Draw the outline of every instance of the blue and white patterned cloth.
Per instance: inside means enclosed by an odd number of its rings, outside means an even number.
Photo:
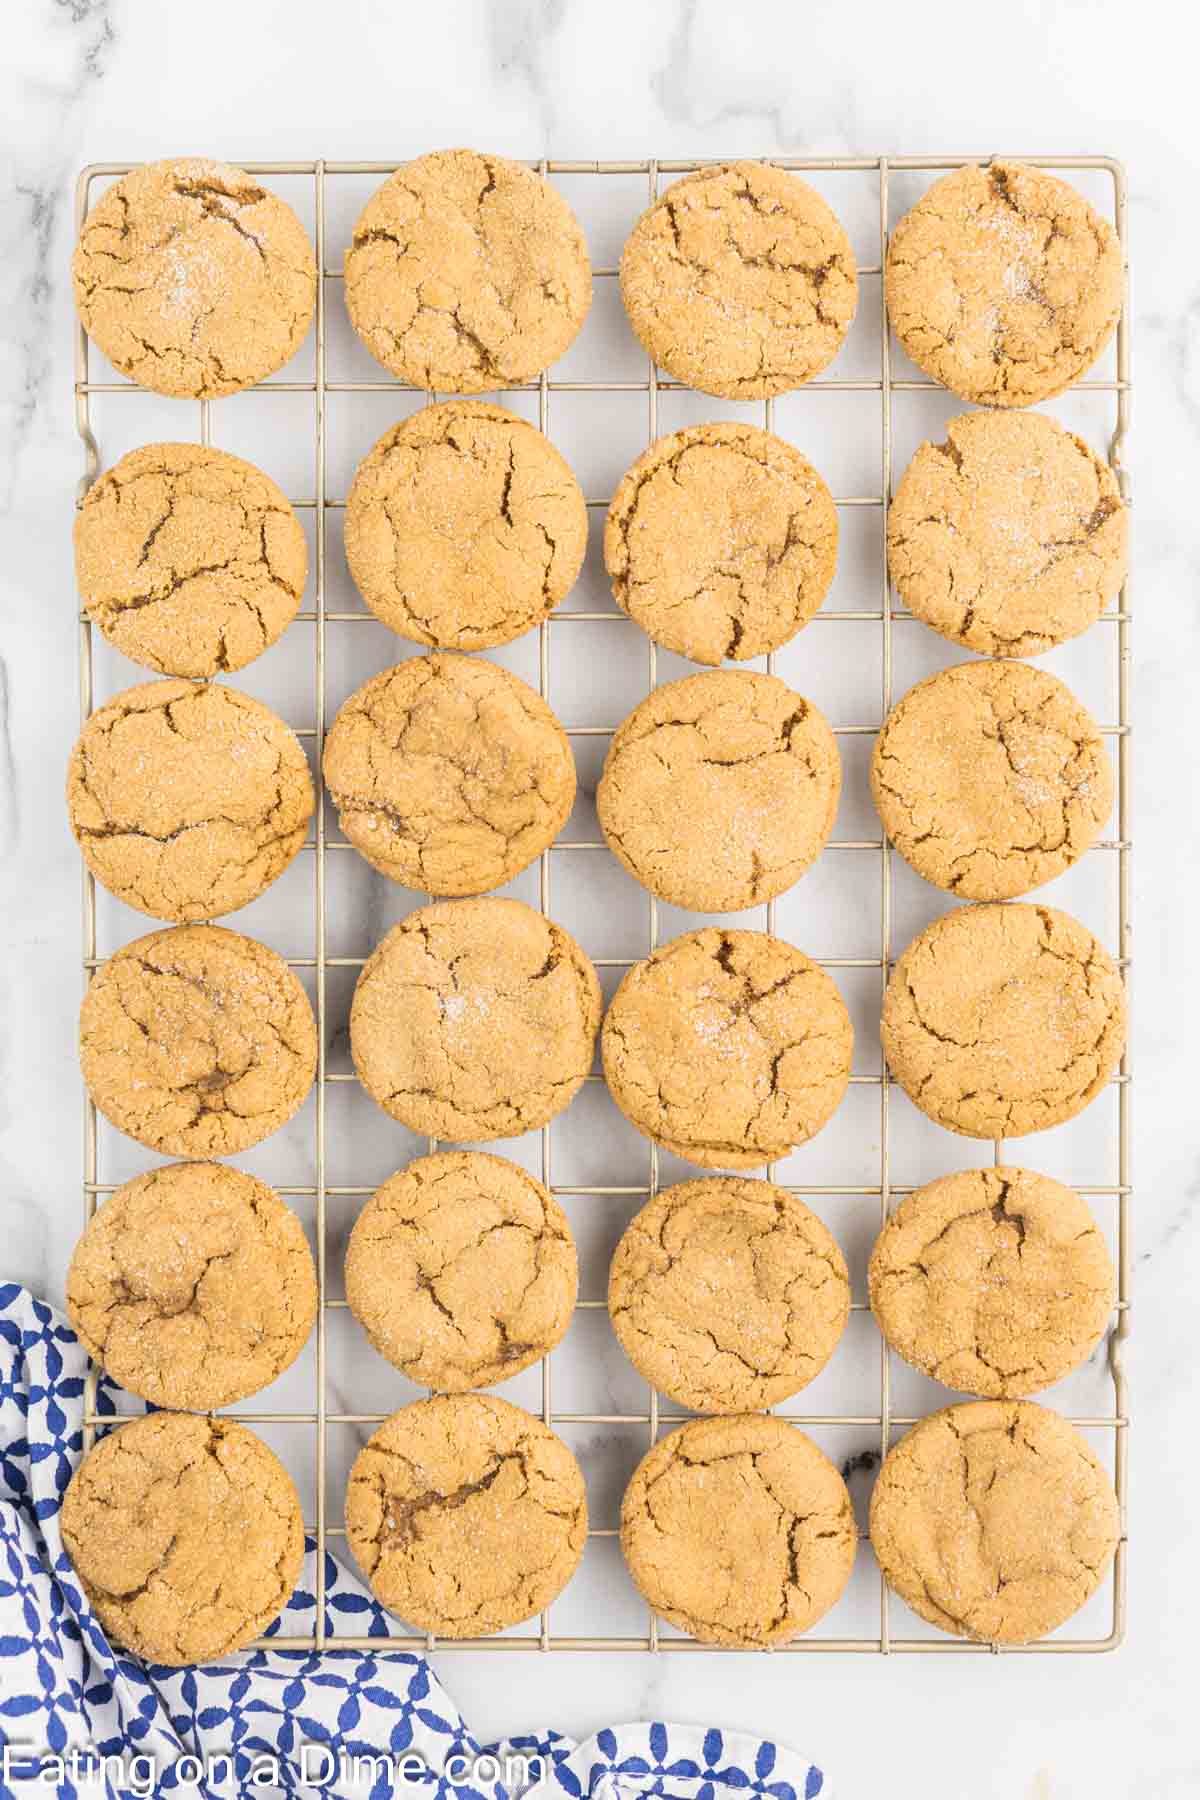
[[[51,1308],[12,1284],[0,1286],[0,1757],[0,1796],[20,1800],[56,1793],[66,1800],[180,1793],[212,1800],[273,1800],[284,1795],[386,1796],[410,1791],[416,1800],[787,1800],[831,1799],[819,1769],[783,1746],[710,1728],[652,1723],[607,1728],[580,1746],[554,1732],[480,1746],[423,1656],[389,1642],[387,1617],[364,1588],[331,1556],[325,1563],[326,1630],[352,1616],[355,1635],[380,1637],[380,1651],[246,1651],[200,1670],[147,1665],[109,1646],[80,1589],[61,1541],[57,1513],[81,1451],[85,1357],[70,1327]],[[313,1629],[315,1549],[311,1543],[300,1583],[273,1632],[302,1636]],[[101,1386],[99,1409],[112,1411],[112,1399]]]

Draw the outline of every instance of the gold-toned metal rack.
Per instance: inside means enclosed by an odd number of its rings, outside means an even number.
[[[327,1294],[326,1200],[370,1195],[372,1187],[326,1183],[326,1099],[329,1086],[355,1077],[328,1067],[327,971],[360,967],[365,956],[330,956],[326,944],[326,860],[352,847],[329,837],[320,783],[313,837],[304,849],[313,856],[313,956],[289,958],[292,967],[313,972],[319,1043],[315,1110],[314,1185],[278,1187],[279,1193],[314,1201],[319,1304],[316,1338],[314,1408],[305,1412],[237,1411],[246,1423],[305,1426],[315,1433],[316,1512],[307,1528],[316,1541],[314,1633],[306,1637],[273,1636],[262,1643],[281,1650],[383,1649],[390,1640],[333,1633],[325,1619],[325,1547],[345,1533],[326,1518],[326,1428],[377,1424],[387,1415],[330,1411],[326,1400],[326,1318],[345,1303]],[[1114,1433],[1113,1467],[1123,1526],[1111,1581],[1111,1627],[1103,1637],[1058,1637],[1030,1645],[994,1646],[945,1637],[897,1636],[891,1631],[889,1590],[879,1578],[879,1632],[864,1636],[808,1636],[789,1643],[781,1653],[996,1654],[1100,1653],[1117,1648],[1125,1631],[1128,1390],[1121,1350],[1130,1328],[1130,1072],[1127,1054],[1114,1081],[1117,1111],[1116,1183],[1081,1190],[1116,1200],[1118,1300],[1106,1347],[1114,1401],[1111,1413],[1072,1419],[1075,1425]],[[255,391],[313,396],[314,486],[291,504],[315,514],[314,607],[297,615],[314,626],[314,723],[298,733],[313,742],[319,770],[326,724],[326,628],[370,622],[370,613],[326,607],[326,515],[346,503],[326,494],[326,396],[333,394],[414,392],[394,380],[330,381],[326,374],[327,284],[341,281],[342,269],[328,266],[326,183],[339,177],[388,176],[396,162],[307,161],[242,164],[255,175],[309,177],[313,183],[318,279],[313,380],[267,380]],[[880,395],[880,493],[838,498],[838,508],[879,508],[880,605],[877,610],[820,610],[812,622],[875,622],[881,630],[880,720],[834,728],[841,737],[873,736],[893,703],[893,621],[911,616],[892,604],[886,561],[886,519],[892,491],[892,399],[896,393],[941,389],[932,381],[894,378],[886,309],[880,300],[880,371],[877,378],[818,377],[804,389]],[[1130,959],[1130,612],[1128,586],[1097,628],[1112,632],[1117,718],[1102,729],[1113,741],[1117,768],[1117,834],[1094,847],[1115,860],[1118,959],[1128,984]],[[551,1607],[529,1631],[470,1643],[399,1635],[395,1644],[516,1651],[646,1650],[701,1653],[708,1647],[662,1633],[652,1612],[644,1636],[570,1637],[551,1632]],[[988,156],[764,158],[778,168],[804,173],[877,175],[879,262],[859,266],[859,276],[882,279],[888,240],[890,175],[897,172],[942,173]],[[536,393],[538,426],[550,429],[552,396],[562,393],[640,393],[646,396],[646,442],[658,436],[658,395],[681,388],[649,367],[644,381],[539,380],[508,391]],[[881,1074],[851,1076],[852,1083],[879,1088],[879,1181],[873,1184],[785,1185],[802,1196],[874,1197],[882,1225],[894,1198],[912,1190],[890,1181],[888,1075]],[[1112,396],[1109,460],[1126,501],[1131,495],[1121,454],[1130,419],[1130,333],[1127,303],[1117,330],[1115,379],[1082,380],[1074,388]],[[892,853],[885,839],[833,840],[828,851],[871,853],[880,860],[881,886],[878,957],[819,959],[827,969],[877,969],[881,996],[892,964]],[[530,166],[549,176],[642,177],[653,201],[661,182],[722,158],[653,161],[533,161]],[[661,1427],[681,1422],[649,1389],[646,1411],[605,1414],[559,1411],[553,1403],[551,1356],[541,1363],[541,1414],[547,1424],[644,1427],[652,1444]],[[91,396],[140,392],[126,380],[91,381],[88,339],[76,330],[74,409],[87,460],[79,500],[102,468],[91,420]],[[777,1412],[800,1427],[845,1426],[877,1430],[880,1456],[887,1454],[893,1430],[917,1422],[892,1410],[889,1352],[880,1340],[878,1412],[862,1415]],[[1113,223],[1126,249],[1126,179],[1121,163],[1102,155],[1011,158],[1052,170],[1098,172],[1111,178]],[[550,1127],[541,1131],[541,1178],[554,1194],[647,1198],[660,1185],[657,1149],[650,1145],[645,1186],[562,1186],[552,1180]],[[83,1188],[86,1219],[117,1183],[100,1180],[96,1109],[85,1096]],[[538,684],[544,697],[550,686],[552,633],[585,621],[621,622],[623,614],[561,610],[539,627]],[[553,858],[608,850],[603,841],[560,841],[539,858],[540,909],[550,911]],[[86,981],[98,964],[95,882],[85,869],[83,881],[83,964]],[[93,706],[92,625],[81,612],[79,646],[81,717],[86,720]],[[83,168],[77,183],[76,222],[83,224],[94,183],[127,174],[130,164],[104,163]],[[85,1394],[85,1447],[115,1419],[96,1414],[96,1370],[91,1368]],[[570,738],[609,736],[616,722],[567,727]],[[211,441],[211,402],[198,402],[200,442]],[[649,896],[646,948],[658,943],[658,907]],[[647,686],[657,685],[656,647],[647,639]],[[629,959],[593,958],[598,967],[626,968]],[[774,404],[763,402],[763,425],[773,428]],[[612,280],[618,270],[600,266],[593,277]],[[765,910],[768,931],[776,920],[773,900]],[[604,1308],[601,1300],[583,1300],[580,1310]],[[592,1530],[592,1537],[614,1538],[610,1528]]]

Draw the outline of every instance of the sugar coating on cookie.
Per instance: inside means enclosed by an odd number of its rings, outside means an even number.
[[[281,490],[262,470],[226,452],[195,444],[160,442],[130,451],[90,487],[76,520],[74,536],[77,583],[86,612],[113,645],[132,660],[161,674],[200,678],[242,668],[275,642],[296,615],[307,579],[307,546],[300,522]]]
[[[224,1406],[259,1391],[292,1364],[308,1338],[316,1316],[317,1288],[312,1255],[300,1221],[266,1184],[221,1163],[187,1163],[158,1167],[125,1183],[96,1212],[75,1249],[66,1280],[70,1320],[90,1356],[124,1389],[161,1407],[202,1410]]]
[[[857,1532],[847,1487],[835,1467],[808,1437],[781,1419],[752,1414],[692,1421],[658,1441],[637,1467],[622,1501],[620,1536],[622,1551],[635,1584],[656,1613],[700,1642],[734,1648],[764,1648],[786,1643],[815,1624],[838,1600],[849,1578],[857,1548]]]
[[[411,1625],[455,1639],[490,1635],[529,1618],[549,1604],[573,1576],[585,1543],[588,1519],[585,1486],[578,1463],[559,1437],[529,1413],[493,1396],[459,1394],[423,1400],[394,1414],[369,1440],[352,1465],[345,1502],[348,1543],[379,1601]]]
[[[884,287],[890,321],[906,352],[918,366],[965,399],[984,405],[1021,408],[1060,393],[1090,368],[1115,331],[1122,307],[1124,283],[1121,247],[1114,231],[1069,183],[1022,164],[994,162],[987,166],[969,165],[942,177],[899,222],[890,238]]]
[[[918,683],[892,710],[877,741],[870,768],[872,795],[889,839],[917,872],[939,887],[972,901],[1015,898],[1062,873],[1093,845],[1113,809],[1113,772],[1096,722],[1062,682],[1045,671],[1016,662],[988,661],[955,666]]]
[[[1121,1529],[1119,1508],[1109,1475],[1081,1434],[1057,1414],[1028,1401],[996,1401],[957,1404],[922,1420],[888,1454],[872,1494],[869,1523],[872,1546],[887,1582],[920,1617],[955,1635],[998,1643],[1023,1643],[1045,1636],[1069,1619],[1098,1587],[1113,1557]]]
[[[917,1106],[940,1125],[964,1135],[998,1140],[1048,1129],[1077,1115],[1094,1099],[1114,1071],[1124,1050],[1127,1018],[1124,988],[1118,967],[1093,935],[1069,914],[1044,906],[1018,903],[964,906],[933,922],[903,952],[889,982],[883,1006],[881,1036],[889,1068]]]
[[[1057,1181],[1022,1168],[1000,1166],[960,1172],[928,1183],[903,1199],[876,1242],[869,1266],[870,1301],[875,1317],[890,1346],[917,1368],[953,1389],[992,1398],[1014,1398],[1047,1388],[1084,1362],[1104,1334],[1116,1294],[1112,1261],[1092,1213],[1080,1195]]]
[[[992,656],[1036,656],[1090,628],[1118,595],[1128,568],[1128,515],[1113,472],[1084,441],[1041,414],[979,412],[949,420],[943,444],[922,443],[903,476],[888,513],[888,562],[892,581],[910,611],[946,638]]]
[[[391,629],[413,641],[447,649],[478,650],[509,642],[544,620],[570,591],[583,564],[588,532],[585,500],[568,465],[544,433],[502,407],[476,401],[453,401],[423,408],[384,434],[359,465],[346,503],[345,546],[350,571],[369,608]]]
[[[208,398],[240,391],[279,369],[297,350],[309,327],[315,306],[317,271],[309,238],[292,208],[239,168],[202,157],[143,164],[106,190],[85,220],[71,266],[76,304],[85,329],[114,367],[144,387],[165,395]]]
[[[324,773],[345,836],[375,868],[408,887],[439,895],[473,895],[503,885],[535,859],[555,839],[571,812],[576,792],[575,764],[566,734],[545,701],[521,679],[485,660],[440,654],[410,659],[372,678],[343,704],[325,742]]]
[[[467,149],[432,152],[403,165],[375,192],[359,216],[345,260],[345,297],[352,323],[371,354],[406,383],[428,390],[467,394],[524,384],[564,354],[581,327],[591,304],[591,272],[584,235],[568,202],[551,183],[519,162]]]
[[[724,1176],[681,1183],[654,1196],[633,1219],[615,1250],[609,1276],[608,1305],[614,1332],[635,1367],[658,1390],[693,1411],[723,1413],[766,1409],[805,1387],[826,1364],[845,1328],[851,1293],[845,1261],[835,1239],[818,1216],[796,1196],[768,1182]]]
[[[577,1255],[564,1212],[543,1185],[513,1163],[483,1152],[441,1152],[417,1159],[384,1183],[362,1210],[350,1236],[345,1259],[346,1297],[375,1349],[417,1384],[445,1391],[460,1391],[506,1380],[544,1355],[560,1341],[570,1322],[578,1286]]]
[[[248,695],[221,685],[159,679],[123,691],[89,717],[68,763],[67,802],[71,826],[88,866],[102,884],[124,902],[153,917],[188,922],[220,916],[248,904],[283,872],[303,844],[315,802],[307,758],[297,737],[274,712]]]
[[[639,881],[664,901],[690,910],[712,913],[736,911],[761,903],[791,887],[818,857],[832,830],[841,788],[841,768],[834,735],[820,711],[772,675],[722,669],[660,686],[617,728],[596,793],[597,814],[611,850]]]
[[[210,1661],[238,1650],[260,1636],[285,1606],[300,1574],[304,1553],[303,1517],[294,1485],[276,1456],[252,1431],[232,1420],[159,1411],[105,1434],[81,1463],[64,1496],[60,1517],[63,1543],[108,1638],[152,1662],[175,1666]]]
[[[846,1007],[829,975],[795,947],[765,933],[709,927],[677,937],[628,970],[609,1008],[602,1035],[604,1073],[614,1100],[636,1129],[674,1153],[703,1167],[750,1169],[782,1157],[817,1133],[841,1103],[849,1077],[854,1034]]]
[[[312,1008],[301,984],[280,956],[256,941],[215,925],[189,925],[149,933],[118,950],[93,976],[80,1011],[80,1057],[84,1081],[98,1109],[127,1135],[163,1154],[190,1157],[235,1155],[279,1129],[300,1108],[311,1087],[317,1065],[317,1033]]]
[[[659,644],[693,660],[712,665],[759,656],[786,643],[817,612],[834,577],[839,529],[836,508],[824,480],[797,449],[769,432],[733,421],[691,426],[656,441],[623,476],[608,511],[604,543],[605,560],[618,604]]]
[[[415,910],[389,932],[364,965],[355,990],[350,1019],[351,1050],[359,1079],[378,1104],[414,1132],[457,1142],[475,1142],[519,1135],[543,1124],[568,1106],[590,1069],[602,1005],[599,984],[591,963],[567,931],[517,900],[487,898],[456,900]]]
[[[635,223],[619,264],[621,293],[632,327],[653,360],[677,380],[702,391],[730,399],[762,398],[794,389],[826,367],[838,351],[857,309],[856,263],[845,230],[823,198],[797,175],[749,161],[701,169],[672,184]]]

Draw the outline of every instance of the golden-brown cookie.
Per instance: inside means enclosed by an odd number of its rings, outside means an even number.
[[[584,235],[566,199],[546,180],[518,162],[465,148],[428,153],[400,167],[373,195],[358,218],[345,260],[345,295],[351,321],[369,351],[404,382],[420,388],[463,394],[522,385],[564,354],[581,327],[591,304],[591,274]]]
[[[242,668],[275,642],[296,615],[307,578],[307,545],[300,522],[278,485],[253,465],[223,451],[188,443],[157,443],[130,451],[90,487],[75,522],[76,579],[87,615],[113,645],[132,660],[162,674],[199,678]]]
[[[493,1396],[462,1394],[436,1397],[403,1408],[376,1431],[352,1465],[346,1499],[346,1525],[349,1544],[379,1601],[411,1625],[454,1639],[492,1635],[546,1608],[571,1578],[580,1559],[587,1532],[586,1492],[577,1461],[559,1437],[529,1413]]]
[[[818,1132],[840,1104],[849,1078],[853,1040],[850,1017],[833,981],[818,965],[785,941],[759,932],[708,927],[668,941],[626,973],[609,1008],[602,1035],[604,1073],[615,1103],[637,1129],[677,1155],[706,1168],[750,1169],[784,1156]]]
[[[896,226],[889,245],[885,282],[888,317],[907,353],[918,366],[968,401],[1020,408],[1062,392],[1092,365],[1113,334],[1120,316],[1124,285],[1121,248],[1114,231],[1068,183],[1027,165],[993,162],[987,166],[969,165],[940,178]]]
[[[417,1384],[445,1391],[460,1391],[505,1381],[543,1356],[561,1340],[570,1322],[578,1286],[577,1255],[566,1217],[547,1189],[515,1164],[484,1152],[442,1152],[419,1158],[384,1182],[360,1213],[350,1237],[345,1258],[346,1299],[376,1350]]]
[[[692,1421],[658,1441],[637,1467],[623,1498],[620,1543],[633,1581],[655,1612],[700,1642],[735,1648],[765,1648],[785,1643],[810,1628],[837,1602],[849,1578],[857,1548],[857,1532],[847,1487],[835,1467],[808,1437],[779,1418],[754,1414]]]
[[[1106,1245],[1083,1198],[1059,1182],[1024,1169],[1002,1166],[960,1172],[931,1182],[905,1197],[876,1242],[868,1270],[871,1306],[885,1339],[909,1363],[953,1389],[992,1398],[1013,1398],[1042,1390],[1071,1372],[1089,1356],[1106,1330],[1115,1295],[1115,1275]]]
[[[264,704],[233,688],[176,680],[154,680],[125,690],[92,714],[75,746],[68,765],[67,802],[71,826],[87,864],[99,881],[122,901],[153,917],[188,923],[220,916],[250,903],[283,872],[302,846],[315,805],[306,753],[292,730]]]
[[[1035,656],[1087,630],[1117,597],[1128,565],[1128,516],[1112,470],[1083,441],[1042,414],[979,412],[949,420],[944,443],[923,442],[904,474],[888,513],[888,556],[891,579],[911,612],[945,637],[986,655]]]
[[[304,1552],[302,1513],[294,1485],[277,1457],[251,1430],[232,1420],[159,1411],[103,1435],[79,1467],[64,1496],[60,1517],[63,1541],[90,1602],[109,1639],[149,1661],[174,1666],[211,1661],[243,1647],[262,1634],[286,1604],[300,1574]]]
[[[609,1275],[608,1307],[615,1334],[635,1367],[654,1387],[688,1409],[724,1413],[767,1409],[805,1387],[828,1362],[846,1325],[850,1303],[849,1277],[841,1250],[823,1222],[795,1194],[763,1181],[725,1176],[683,1182],[654,1196],[633,1219],[616,1247]]]
[[[439,895],[473,895],[503,885],[535,859],[556,837],[571,813],[576,791],[575,765],[567,735],[544,700],[518,677],[483,659],[439,654],[412,658],[373,677],[343,704],[326,740],[323,771],[345,836],[374,867],[406,886]]]
[[[300,220],[289,206],[240,169],[205,158],[193,157],[147,164],[134,169],[105,192],[85,220],[72,264],[76,305],[84,327],[114,367],[144,387],[166,395],[207,398],[240,391],[279,369],[295,352],[307,332],[315,308],[317,273],[312,248]]]
[[[1119,969],[1095,937],[1070,915],[1044,906],[1018,903],[964,906],[935,921],[913,940],[897,962],[885,995],[880,1032],[889,1068],[915,1104],[939,1124],[962,1135],[994,1139],[1015,1137],[1056,1126],[1080,1113],[1105,1085],[1122,1056],[1126,1031],[1126,1001]]]
[[[96,1106],[118,1129],[162,1154],[190,1157],[237,1154],[279,1129],[304,1104],[317,1068],[317,1033],[311,1005],[298,979],[279,955],[256,941],[219,926],[191,925],[155,931],[119,949],[93,976],[80,1011],[80,1057],[84,1081]]]
[[[796,388],[826,367],[839,350],[857,307],[857,266],[845,230],[822,197],[798,176],[754,161],[703,168],[672,184],[637,221],[621,254],[620,291],[633,329],[653,360],[681,383],[730,399],[760,398]]]
[[[885,1460],[871,1497],[870,1536],[881,1570],[894,1591],[921,1617],[955,1635],[1001,1643],[1021,1643],[1042,1637],[1069,1619],[1098,1587],[1112,1559],[1122,1528],[1112,1481],[1085,1439],[1059,1415],[1026,1400],[962,1402],[924,1419],[895,1446]]]
[[[656,642],[692,660],[713,665],[760,656],[786,643],[818,610],[833,578],[837,561],[838,524],[835,504],[821,476],[793,446],[761,429],[732,421],[691,426],[654,442],[623,476],[609,508],[604,539],[605,560],[617,602]]]
[[[487,898],[451,901],[413,911],[386,935],[364,966],[355,989],[350,1018],[351,1047],[358,1078],[378,1104],[414,1132],[460,1143],[520,1135],[544,1124],[568,1105],[590,1069],[602,1005],[596,971],[573,938],[554,922],[516,900]]]
[[[610,848],[631,873],[661,899],[685,909],[709,913],[736,911],[761,903],[791,887],[817,858],[832,830],[841,788],[841,770],[835,738],[821,711],[772,675],[722,669],[662,685],[635,709],[614,733],[596,795],[597,814]]]
[[[1096,722],[1062,682],[1045,671],[1017,662],[987,661],[954,666],[920,682],[894,706],[876,743],[870,771],[872,794],[887,836],[916,871],[933,884],[972,901],[1016,897],[1064,872],[1095,842],[1112,809],[1113,772]]]
[[[258,1392],[295,1361],[313,1328],[317,1306],[317,1286],[311,1251],[299,1220],[267,1184],[222,1163],[187,1163],[157,1167],[120,1186],[93,1217],[75,1249],[67,1276],[67,1311],[84,1348],[120,1386],[160,1407],[210,1411]]]

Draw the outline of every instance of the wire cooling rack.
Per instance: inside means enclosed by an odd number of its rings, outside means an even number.
[[[332,1086],[355,1077],[327,1066],[330,1035],[329,970],[359,968],[369,952],[339,957],[327,951],[327,875],[331,857],[354,853],[330,834],[319,780],[314,835],[305,848],[312,865],[312,955],[288,959],[312,981],[319,1036],[312,1151],[316,1182],[277,1190],[313,1203],[320,1302],[315,1340],[315,1389],[311,1411],[236,1411],[241,1420],[308,1431],[316,1468],[316,1514],[306,1525],[316,1544],[314,1632],[304,1637],[273,1636],[263,1642],[287,1649],[381,1648],[385,1639],[345,1635],[330,1627],[325,1605],[325,1551],[345,1534],[327,1515],[327,1438],[330,1426],[374,1427],[386,1414],[338,1411],[329,1403],[327,1322],[343,1302],[328,1292],[327,1201],[366,1198],[374,1185],[337,1186],[327,1182],[327,1100]],[[1127,1386],[1120,1353],[1130,1327],[1130,1090],[1127,1058],[1116,1076],[1115,1180],[1080,1191],[1114,1201],[1118,1300],[1107,1343],[1112,1409],[1072,1418],[1079,1427],[1108,1435],[1123,1528],[1111,1579],[1111,1623],[1103,1634],[1000,1647],[914,1632],[921,1627],[879,1581],[877,1630],[837,1634],[815,1634],[794,1640],[784,1652],[1015,1654],[1102,1652],[1117,1648],[1124,1633],[1126,1584]],[[345,502],[327,494],[327,395],[341,393],[414,393],[388,377],[346,382],[326,378],[330,283],[337,305],[341,268],[331,266],[326,220],[329,185],[347,177],[389,176],[397,163],[316,161],[242,164],[253,175],[311,179],[318,269],[313,379],[265,381],[257,392],[312,396],[313,490],[291,498],[298,510],[314,514],[313,607],[297,616],[313,625],[313,722],[298,732],[313,743],[318,770],[327,720],[326,653],[331,634],[371,621],[369,612],[336,610],[327,604],[327,517]],[[819,611],[809,630],[831,620],[853,621],[880,634],[879,719],[834,727],[841,738],[872,737],[893,701],[893,621],[910,616],[893,604],[886,569],[886,519],[893,481],[893,396],[938,384],[893,375],[893,352],[881,298],[878,373],[866,378],[818,377],[803,390],[879,395],[878,492],[838,497],[839,509],[877,509],[879,606],[871,610]],[[1101,728],[1114,743],[1117,778],[1116,834],[1088,853],[1112,858],[1118,958],[1128,983],[1130,940],[1130,616],[1128,587],[1094,630],[1110,635],[1116,718]],[[859,267],[862,282],[882,281],[889,230],[889,178],[898,173],[934,176],[985,157],[768,158],[775,167],[825,177],[877,178],[878,260]],[[697,1652],[705,1648],[648,1616],[644,1633],[606,1636],[565,1635],[552,1629],[552,1606],[531,1626],[474,1645],[491,1650],[650,1650]],[[892,1181],[889,1148],[890,1081],[883,1065],[879,1074],[853,1074],[851,1082],[878,1088],[878,1181],[785,1186],[820,1205],[820,1196],[861,1197],[885,1222],[894,1198],[912,1190]],[[876,970],[881,998],[893,959],[893,852],[878,838],[841,838],[827,846],[830,856],[874,857],[880,870],[877,956],[821,959],[826,968]],[[682,385],[661,379],[652,364],[640,380],[572,381],[543,376],[522,390],[536,395],[537,423],[552,434],[561,394],[631,392],[645,395],[645,441],[660,436],[659,396]],[[571,1412],[555,1407],[551,1355],[541,1362],[541,1415],[549,1426],[629,1427],[653,1444],[661,1428],[683,1421],[651,1389],[639,1411]],[[778,1415],[806,1428],[846,1426],[868,1430],[881,1458],[912,1417],[894,1407],[891,1357],[880,1340],[876,1411],[816,1414],[780,1409]],[[1075,384],[1109,398],[1108,456],[1126,501],[1130,489],[1121,454],[1130,414],[1130,345],[1127,303],[1116,334],[1115,376]],[[549,177],[644,179],[644,204],[657,197],[662,183],[720,159],[697,161],[534,162],[530,166]],[[92,395],[139,393],[128,381],[90,379],[88,338],[80,328],[76,337],[75,421],[87,456],[79,500],[103,466],[93,430]],[[563,1186],[552,1179],[550,1126],[541,1131],[541,1179],[557,1195],[616,1196],[638,1204],[659,1187],[659,1155],[650,1144],[645,1183],[625,1186]],[[559,610],[538,631],[538,683],[547,695],[553,655],[566,656],[580,621],[615,619],[609,611]],[[1052,170],[1095,173],[1112,181],[1112,218],[1124,250],[1127,242],[1124,168],[1110,157],[1018,158]],[[101,1175],[96,1109],[85,1099],[84,1182],[85,1219],[118,1183]],[[606,853],[603,840],[558,842],[539,859],[537,899],[544,912],[553,908],[552,870],[563,855]],[[98,965],[96,885],[85,869],[83,881],[83,953],[85,981]],[[93,710],[93,626],[81,613],[79,645],[81,716]],[[77,184],[77,225],[89,211],[92,185],[127,173],[131,164],[107,163],[85,167]],[[97,1411],[97,1371],[92,1368],[85,1389],[85,1449],[114,1419]],[[566,727],[572,738],[606,738],[618,720]],[[648,895],[645,951],[659,943],[659,905]],[[660,678],[655,644],[646,641],[646,678],[651,690]],[[211,403],[198,402],[200,442],[211,442]],[[463,1649],[462,1641],[405,1635],[398,1641]],[[775,429],[775,402],[766,399],[761,414],[765,428]],[[625,968],[630,959],[596,957],[598,967]],[[590,1538],[616,1538],[616,1528],[596,1526]],[[612,282],[616,267],[597,267],[597,282]],[[764,908],[767,930],[775,929],[776,901]],[[1039,1163],[1035,1137],[1020,1160]],[[904,1633],[891,1626],[897,1608],[905,1614]],[[604,1309],[603,1299],[584,1300],[580,1308]]]

